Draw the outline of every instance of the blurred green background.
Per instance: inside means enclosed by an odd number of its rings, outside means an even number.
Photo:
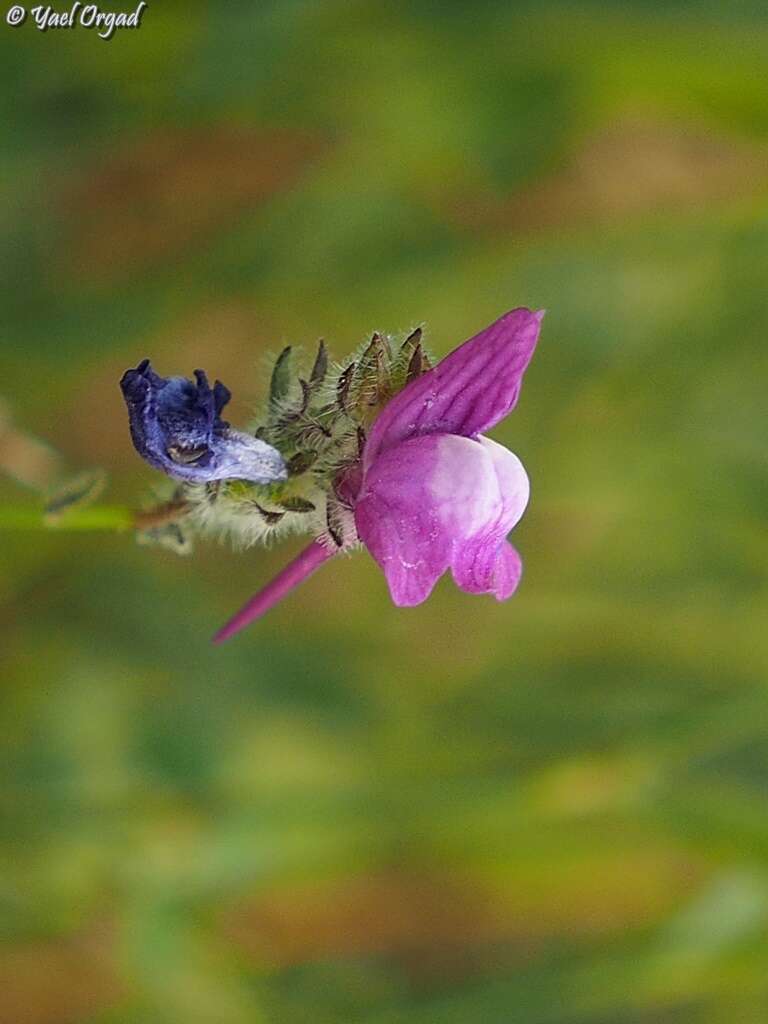
[[[517,411],[494,435],[519,453],[532,479],[532,503],[514,538],[526,563],[522,589],[508,605],[464,595],[446,579],[424,607],[397,611],[367,553],[326,568],[257,626],[218,650],[210,633],[300,546],[242,553],[200,544],[191,559],[136,545],[128,534],[4,531],[0,539],[1,782],[0,1021],[14,1024],[763,1024],[768,1020],[768,540],[767,533],[768,13],[761,3],[242,2],[182,4],[153,0],[139,29],[104,43],[91,32],[0,26],[3,270],[1,465],[17,474],[45,472],[45,457],[26,435],[47,440],[75,467],[104,465],[111,477],[108,501],[139,504],[159,479],[132,451],[118,377],[146,354],[167,375],[202,366],[235,389],[231,419],[244,421],[264,388],[263,362],[288,342],[312,347],[321,335],[340,357],[375,330],[400,331],[424,320],[432,350],[440,356],[515,304],[549,310]],[[2,507],[33,510],[39,498],[8,475],[0,477]]]

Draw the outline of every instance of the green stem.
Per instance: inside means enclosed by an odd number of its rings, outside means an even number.
[[[130,509],[122,506],[92,506],[79,509],[75,508],[55,515],[47,514],[39,508],[23,507],[12,507],[0,508],[0,530],[53,530],[76,531],[105,531],[120,532],[134,529],[136,524],[136,513]]]

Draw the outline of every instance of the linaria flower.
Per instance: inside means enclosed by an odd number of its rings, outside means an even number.
[[[128,409],[131,434],[136,449],[145,460],[171,477],[191,483],[206,483],[236,478],[262,485],[282,480],[287,476],[283,458],[277,450],[262,440],[233,429],[219,417],[232,393],[218,380],[211,389],[204,371],[195,370],[195,382],[179,377],[163,378],[152,370],[149,360],[144,359],[135,369],[126,371],[121,381],[121,387]]]
[[[420,330],[409,336],[397,356],[383,337],[376,334],[359,360],[342,370],[335,384],[335,408],[325,394],[312,415],[312,384],[326,375],[322,344],[310,381],[301,381],[302,397],[298,411],[286,409],[278,398],[278,413],[262,432],[280,448],[280,441],[298,450],[287,465],[298,459],[299,474],[308,471],[299,438],[314,435],[314,484],[326,513],[309,517],[317,536],[305,550],[221,629],[214,639],[224,640],[261,615],[333,555],[362,541],[382,569],[395,605],[414,606],[427,599],[437,580],[449,569],[458,587],[472,594],[491,594],[501,601],[513,595],[521,575],[521,558],[506,538],[524,512],[529,496],[529,481],[518,456],[482,434],[504,418],[516,405],[522,378],[536,345],[543,313],[516,308],[458,348],[437,366],[429,370],[421,345]],[[340,413],[352,424],[338,427]],[[333,461],[333,448],[345,454]],[[272,382],[280,380],[280,361]],[[351,389],[357,374],[357,392]]]

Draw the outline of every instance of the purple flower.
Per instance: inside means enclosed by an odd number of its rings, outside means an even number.
[[[521,558],[506,538],[524,512],[529,496],[528,477],[516,455],[481,434],[504,418],[516,404],[523,375],[535,349],[543,313],[521,308],[511,311],[450,354],[438,366],[411,382],[385,406],[373,425],[359,461],[346,469],[336,481],[336,494],[353,518],[356,534],[382,568],[395,605],[416,606],[428,597],[438,579],[449,569],[458,587],[472,594],[491,594],[501,601],[513,595],[521,575]],[[260,616],[340,549],[318,538],[217,633],[215,641],[224,640]]]
[[[154,372],[148,360],[143,360],[135,369],[126,371],[121,381],[121,388],[128,408],[131,434],[136,449],[145,460],[170,476],[193,483],[230,479],[239,479],[261,484],[284,480],[287,474],[283,458],[276,449],[255,437],[232,429],[220,416],[232,393],[218,380],[212,390],[202,369],[194,371],[196,382],[180,377],[163,378]]]

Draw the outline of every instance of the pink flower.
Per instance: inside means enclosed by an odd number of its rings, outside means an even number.
[[[349,468],[337,482],[336,492],[353,520],[356,534],[383,570],[395,605],[418,605],[428,597],[437,581],[449,568],[458,587],[472,594],[491,594],[501,601],[513,595],[521,575],[521,558],[506,537],[522,516],[529,498],[529,479],[517,455],[482,435],[515,408],[524,372],[535,349],[543,313],[521,308],[511,311],[454,351],[433,369],[411,382],[385,406],[371,428],[359,462]],[[316,539],[220,630],[214,639],[221,642],[260,616],[340,549]]]

